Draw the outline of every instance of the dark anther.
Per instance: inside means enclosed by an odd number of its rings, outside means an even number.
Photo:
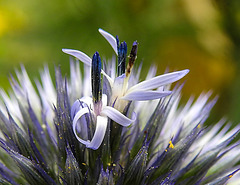
[[[131,72],[131,70],[137,57],[138,44],[137,41],[134,41],[132,47],[129,57],[129,63],[128,63],[126,76],[128,76]]]
[[[91,74],[92,82],[92,90],[93,102],[96,103],[100,101],[101,101],[102,95],[101,78],[101,59],[98,52],[97,52],[93,55],[92,62]]]

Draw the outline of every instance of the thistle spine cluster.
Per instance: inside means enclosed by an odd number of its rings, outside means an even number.
[[[9,97],[3,90],[1,94],[3,102],[0,106],[0,124],[1,128],[0,145],[0,181],[4,184],[57,184],[181,184],[221,184],[239,182],[238,167],[236,166],[240,159],[240,150],[239,141],[234,141],[240,131],[239,127],[229,130],[229,125],[223,119],[214,126],[205,128],[204,123],[217,99],[210,99],[211,93],[202,94],[195,102],[192,97],[185,105],[179,105],[183,85],[176,85],[172,90],[169,85],[187,75],[188,69],[156,76],[154,70],[150,70],[147,80],[139,82],[138,71],[134,66],[136,59],[138,43],[134,42],[130,52],[128,65],[126,65],[127,47],[125,42],[119,43],[119,39],[102,30],[99,31],[107,40],[113,48],[117,56],[118,63],[117,72],[110,74],[111,66],[115,66],[113,61],[103,65],[107,67],[103,71],[99,53],[95,53],[92,58],[80,51],[65,49],[63,51],[77,58],[85,64],[85,74],[81,76],[78,61],[71,61],[70,78],[63,78],[59,67],[55,69],[55,88],[53,84],[47,66],[41,74],[41,82],[37,82],[37,90],[35,90],[24,68],[18,74],[18,79],[11,78],[12,90]]]

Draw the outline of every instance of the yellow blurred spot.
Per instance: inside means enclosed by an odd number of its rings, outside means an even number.
[[[0,7],[0,37],[6,33],[10,31],[17,31],[15,30],[20,29],[24,27],[26,17],[23,11],[17,7],[11,6],[13,5],[9,5],[5,7]]]
[[[234,175],[229,175],[229,178],[232,178],[233,176]]]
[[[167,152],[167,149],[165,149],[165,152]]]
[[[227,36],[221,29],[219,22],[220,20],[221,22],[221,15],[219,11],[214,7],[211,1],[207,0],[194,0],[196,1],[188,0],[183,0],[183,6],[185,10],[188,15],[188,17],[197,28],[198,33],[197,38],[202,45],[209,51],[213,54],[219,56],[224,57],[226,50],[227,50],[232,47],[232,44],[230,40]]]
[[[86,166],[86,163],[82,163],[82,165]]]
[[[169,148],[174,148],[174,146],[172,142],[173,141],[169,141]]]
[[[115,166],[117,165],[113,163],[114,168]]]
[[[8,28],[6,17],[4,16],[2,12],[0,12],[0,36],[4,34]]]
[[[202,125],[198,124],[197,128],[201,128],[201,126]]]

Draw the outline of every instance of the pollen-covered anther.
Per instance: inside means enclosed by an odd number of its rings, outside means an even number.
[[[174,148],[174,146],[171,140],[169,142],[169,148]]]

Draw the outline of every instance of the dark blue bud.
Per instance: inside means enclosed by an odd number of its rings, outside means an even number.
[[[118,35],[116,35],[116,40],[117,46],[117,50],[119,53],[119,39]]]
[[[126,55],[127,53],[127,44],[124,40],[123,45],[124,43],[124,51]]]
[[[93,55],[92,60],[91,76],[92,80],[92,90],[93,102],[96,103],[100,101],[101,101],[102,95],[101,77],[101,59],[98,52],[97,52]]]
[[[125,73],[126,60],[127,54],[127,45],[125,41],[121,43],[119,48],[118,51],[118,65],[117,70],[118,76],[119,76]]]

